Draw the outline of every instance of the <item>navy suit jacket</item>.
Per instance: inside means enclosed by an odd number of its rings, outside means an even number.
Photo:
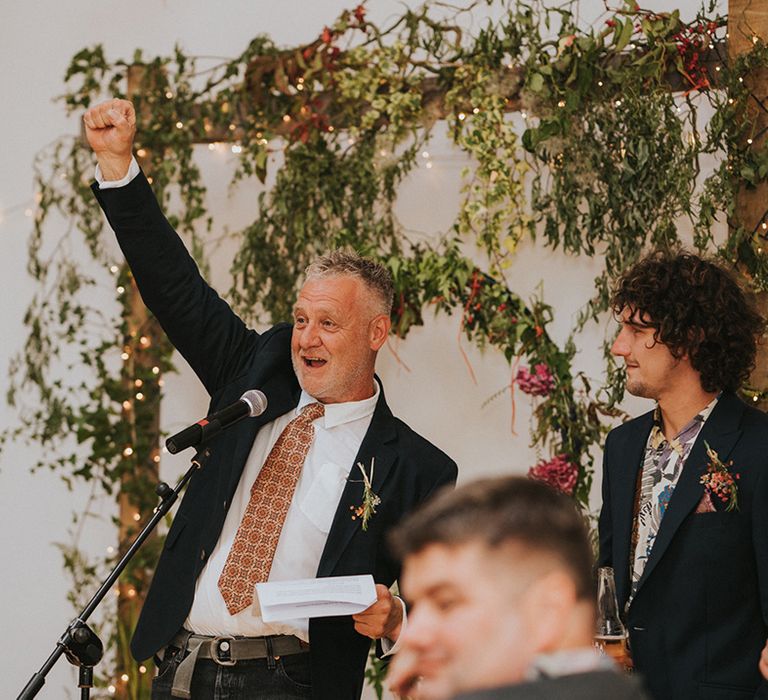
[[[636,593],[626,615],[633,659],[637,670],[643,674],[655,700],[743,700],[768,697],[768,687],[758,672],[758,658],[768,635],[768,415],[744,404],[734,393],[723,393],[693,446],[667,508]],[[630,547],[636,484],[653,420],[652,411],[613,430],[606,439],[603,473],[603,504],[599,522],[601,566],[614,566],[619,607],[623,610],[630,594]],[[699,481],[709,462],[704,442],[717,452],[722,462],[733,461],[732,471],[738,474],[738,510],[695,513],[705,489]]]
[[[143,174],[123,188],[100,190],[95,184],[93,190],[117,236],[146,305],[153,311],[173,344],[182,354],[211,394],[210,412],[234,402],[249,388],[260,388],[268,398],[268,409],[261,416],[241,422],[211,441],[211,456],[204,468],[193,476],[169,532],[131,644],[136,659],[147,658],[166,645],[182,626],[193,602],[195,583],[219,537],[231,501],[259,427],[297,406],[300,390],[290,357],[291,325],[280,324],[261,334],[249,328],[206,283],[162,212]],[[382,391],[356,460],[368,465],[375,456],[374,490],[382,500],[366,531],[351,516],[351,507],[360,505],[363,489],[358,479],[350,479],[345,486],[316,572],[319,577],[371,573],[376,582],[389,586],[399,575],[399,566],[387,553],[385,534],[402,517],[439,488],[456,482],[456,463],[392,415]],[[370,639],[355,632],[351,616],[311,619],[309,628],[313,697],[318,700],[342,700],[360,697]]]

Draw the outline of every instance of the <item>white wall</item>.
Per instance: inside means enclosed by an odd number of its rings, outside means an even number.
[[[0,232],[4,253],[0,258],[0,328],[0,393],[5,394],[8,361],[23,343],[22,317],[36,286],[25,272],[26,244],[31,226],[23,211],[33,205],[32,164],[36,152],[62,133],[77,133],[78,117],[67,118],[53,98],[64,91],[63,74],[71,56],[81,48],[103,42],[109,58],[129,58],[139,46],[149,55],[170,53],[176,42],[193,55],[235,56],[257,33],[267,33],[279,44],[290,45],[311,40],[349,4],[339,0],[267,2],[263,0],[233,0],[219,4],[198,0],[70,1],[39,0],[31,3],[6,3],[0,23],[0,135],[3,145],[3,164],[0,179]],[[461,341],[479,381],[473,385],[458,347],[458,318],[441,318],[413,331],[406,342],[395,344],[397,354],[408,371],[385,349],[379,367],[393,411],[454,457],[461,467],[461,480],[484,474],[523,473],[537,458],[528,447],[529,402],[517,391],[516,435],[511,430],[511,405],[508,393],[484,407],[483,403],[510,382],[510,371],[502,356],[491,351],[483,354]],[[17,693],[47,657],[73,612],[65,597],[70,585],[53,542],[67,541],[72,511],[83,509],[89,490],[81,485],[69,492],[55,473],[30,473],[29,467],[41,457],[39,447],[13,444],[3,453],[0,464],[0,555],[4,560],[0,606],[4,632],[0,637],[0,676],[5,694]],[[590,295],[597,264],[524,245],[510,275],[517,291],[527,297],[543,278],[545,299],[558,309],[553,331],[559,340],[569,331],[576,310]],[[440,134],[430,147],[434,168],[415,171],[407,180],[398,203],[398,214],[405,227],[436,235],[450,228],[457,207],[461,161]],[[162,420],[168,430],[198,417],[205,411],[206,397],[187,370],[167,378]],[[113,507],[107,501],[99,507],[104,517],[85,523],[83,545],[97,553],[113,542],[114,533],[108,519]],[[40,696],[46,698],[77,697],[73,670],[61,659]],[[233,204],[225,202],[226,187],[212,187],[212,210],[229,211],[233,221],[246,221],[253,193],[240,193]],[[594,377],[600,378],[602,364],[597,350],[603,328],[594,332],[577,362]],[[226,290],[229,251],[225,248],[213,256],[213,281]],[[375,21],[400,12],[402,6],[392,0],[370,0],[369,14]],[[208,174],[228,169],[222,155],[203,150],[199,159]],[[598,16],[603,5],[602,0],[584,0],[583,16]],[[183,468],[184,458],[163,461],[166,479]],[[15,423],[15,411],[0,403],[0,427]],[[680,0],[687,16],[694,12],[699,0]],[[634,413],[645,406],[636,401],[627,406]],[[661,0],[648,4],[664,9]]]

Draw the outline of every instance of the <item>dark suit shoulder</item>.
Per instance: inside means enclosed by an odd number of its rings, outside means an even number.
[[[595,671],[527,682],[494,689],[490,689],[459,695],[453,700],[648,700],[637,679],[624,676],[613,671]]]
[[[637,430],[646,428],[652,425],[654,409],[647,412],[627,421],[611,430],[607,437],[606,442],[609,440],[614,441],[623,439],[632,434]]]
[[[443,451],[418,433],[402,420],[393,416],[396,431],[399,442],[404,452],[423,462],[425,467],[432,466],[443,472],[446,468],[452,468],[455,476],[457,469],[455,462]]]

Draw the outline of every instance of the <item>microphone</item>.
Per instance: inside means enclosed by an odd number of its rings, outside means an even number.
[[[170,453],[175,454],[188,447],[197,446],[209,440],[225,429],[244,418],[260,416],[267,408],[267,399],[264,393],[256,389],[252,389],[245,392],[238,401],[222,409],[191,425],[170,437],[166,441],[166,447]]]

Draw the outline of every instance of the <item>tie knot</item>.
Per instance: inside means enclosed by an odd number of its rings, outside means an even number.
[[[304,406],[301,410],[301,416],[307,423],[311,422],[320,417],[324,416],[325,408],[323,404],[315,402]]]

